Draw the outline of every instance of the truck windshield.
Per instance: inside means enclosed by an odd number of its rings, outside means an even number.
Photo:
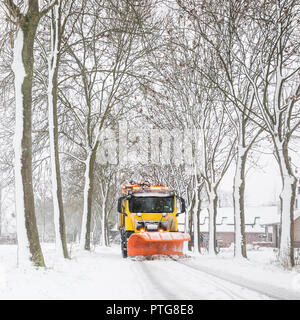
[[[166,213],[170,213],[174,211],[174,197],[132,197],[129,202],[129,208],[130,212],[135,213]]]

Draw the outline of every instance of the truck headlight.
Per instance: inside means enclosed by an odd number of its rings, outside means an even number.
[[[136,215],[139,217],[143,216],[142,215],[142,213],[137,213]]]

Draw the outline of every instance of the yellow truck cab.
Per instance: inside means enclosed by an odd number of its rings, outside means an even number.
[[[128,255],[136,255],[141,252],[144,254],[148,252],[156,252],[150,248],[159,247],[159,243],[166,243],[167,239],[169,244],[180,241],[173,235],[172,237],[166,235],[170,233],[178,233],[178,214],[185,212],[185,203],[184,199],[176,196],[174,191],[167,186],[157,185],[151,185],[147,182],[137,184],[133,183],[126,185],[122,188],[122,197],[118,199],[119,224],[119,228],[121,235],[121,248],[124,259]],[[141,250],[135,250],[134,246],[137,242],[141,242]],[[128,248],[128,241],[131,236],[131,248]],[[149,250],[146,250],[151,243]],[[157,234],[160,232],[159,239]],[[133,237],[131,235],[140,235]],[[174,236],[177,240],[174,241]]]

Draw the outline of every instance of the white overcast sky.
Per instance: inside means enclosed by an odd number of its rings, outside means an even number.
[[[278,201],[278,197],[281,190],[281,181],[280,174],[277,163],[273,155],[270,154],[266,155],[261,155],[256,167],[252,167],[248,172],[246,178],[246,198],[250,205],[260,205],[265,204],[269,201],[274,201],[274,197]],[[296,175],[300,179],[300,139],[298,139],[296,144],[293,140],[291,143],[292,150],[290,152],[294,166],[298,167]],[[232,186],[234,171],[234,165],[228,171],[220,186],[221,190],[232,191]]]

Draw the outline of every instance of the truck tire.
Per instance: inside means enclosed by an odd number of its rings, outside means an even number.
[[[121,248],[122,256],[123,258],[127,258],[128,254],[127,256],[127,244],[128,240],[132,233],[135,233],[132,231],[126,231],[122,233],[121,242]]]
[[[122,256],[123,258],[127,258],[127,246],[125,246],[125,244],[123,240],[121,242],[121,248]]]

